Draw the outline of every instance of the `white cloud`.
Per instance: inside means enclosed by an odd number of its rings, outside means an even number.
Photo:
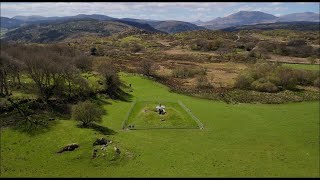
[[[121,17],[138,18],[142,17],[147,18],[155,18],[161,20],[169,19],[184,20],[195,18],[203,20],[202,18],[209,19],[213,19],[216,17],[221,16],[220,17],[241,11],[251,11],[255,10],[273,14],[274,13],[285,13],[283,11],[288,10],[287,3],[281,3],[277,2],[271,3],[249,3],[227,2],[159,2],[161,3],[155,2],[110,2],[73,2],[69,3],[65,2],[59,2],[55,3],[51,2],[34,3],[21,3],[7,2],[5,3],[1,3],[1,16],[12,17],[18,15],[30,15],[53,16],[70,16],[80,14],[101,14],[116,17]],[[299,6],[298,3],[289,3]]]
[[[271,6],[276,6],[284,4],[279,2],[278,2],[274,2],[269,5]]]
[[[243,5],[245,6],[240,6],[242,7],[238,8],[238,11],[248,11],[253,10],[253,7],[252,7],[248,5]]]

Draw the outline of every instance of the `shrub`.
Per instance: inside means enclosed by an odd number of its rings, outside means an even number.
[[[289,46],[302,46],[307,45],[306,41],[303,39],[293,39],[295,40],[291,40],[286,44]]]
[[[314,84],[312,84],[316,87],[319,87],[320,89],[320,77],[318,77],[315,81],[314,79]]]
[[[97,122],[101,121],[101,116],[103,115],[103,111],[97,106],[89,101],[84,101],[86,102],[81,102],[76,105],[75,104],[72,108],[72,117],[74,120],[82,122],[82,126],[86,126],[93,122]]]
[[[91,56],[92,55],[97,55],[97,48],[93,47],[90,49]]]
[[[196,82],[197,80],[197,88],[211,88],[212,86],[212,85],[209,81],[207,77],[203,75],[202,75],[198,77],[197,76]]]
[[[313,85],[313,84],[315,80],[318,76],[319,75],[318,72],[315,72],[307,70],[294,70],[295,72],[295,76],[297,79],[297,84],[302,85]]]
[[[244,45],[244,46],[246,50],[246,51],[250,51],[257,45],[253,42],[249,42],[245,44]]]
[[[117,70],[112,61],[101,61],[96,64],[96,69],[100,74],[103,78],[104,84],[105,89],[109,95],[113,95],[120,89],[121,83]]]
[[[184,67],[178,67],[172,70],[172,76],[176,78],[187,78],[192,76],[192,73],[188,68]]]
[[[75,58],[74,62],[76,67],[82,71],[84,72],[87,71],[91,70],[92,64],[92,59],[88,57],[84,56],[80,56],[76,58]]]
[[[251,84],[252,89],[262,92],[268,92],[272,93],[273,92],[277,92],[278,90],[277,86],[266,79],[265,78],[261,78],[255,81]]]
[[[131,43],[130,46],[130,51],[134,53],[141,52],[139,51],[143,50],[143,46],[135,42],[133,43]]]
[[[236,80],[234,85],[236,88],[243,89],[250,89],[251,85],[251,84],[254,80],[250,74],[242,74],[238,76]]]
[[[308,60],[311,64],[315,64],[316,60],[316,56],[310,56],[307,58]]]
[[[200,67],[202,68],[195,68],[193,69],[185,67],[178,67],[172,70],[172,76],[176,78],[185,78],[194,77],[196,75],[206,75],[207,73],[207,68],[203,67],[205,68]]]
[[[139,69],[140,73],[147,76],[151,76],[153,73],[153,62],[151,60],[145,59],[141,61],[139,65]]]
[[[297,80],[297,76],[296,78],[294,70],[288,68],[280,67],[276,70],[277,75],[279,78],[279,80],[278,85],[285,89],[294,89],[298,81]]]

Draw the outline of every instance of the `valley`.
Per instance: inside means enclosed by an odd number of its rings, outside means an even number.
[[[53,15],[48,12],[47,16],[18,14],[1,18],[0,95],[0,177],[45,177],[191,177],[319,177],[320,139],[319,119],[320,97],[320,54],[319,13],[309,12],[297,12],[275,15],[259,11],[240,11],[210,20],[201,20],[188,22],[172,18],[155,20],[153,16],[126,17],[127,4],[106,5],[119,9],[121,16],[98,14],[82,14],[80,10],[74,15]],[[157,7],[161,7],[161,12],[174,5],[159,3]],[[144,7],[142,3],[132,5],[132,9]],[[196,8],[192,12],[205,12],[205,8]],[[76,3],[64,5],[76,10]],[[177,2],[176,7],[190,8],[192,4],[180,6]],[[146,13],[148,8],[138,13]]]

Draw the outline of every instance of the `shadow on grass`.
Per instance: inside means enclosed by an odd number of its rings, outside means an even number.
[[[112,88],[100,91],[100,93],[107,94],[110,98],[114,100],[118,100],[126,102],[132,102],[132,100],[133,96],[130,93],[126,92],[126,90],[130,92],[132,92],[132,88],[127,85],[123,83],[121,83],[121,85],[117,88]]]
[[[51,119],[47,117],[42,115],[33,115],[35,116],[30,116],[30,119],[28,120],[25,119],[20,117],[21,118],[17,118],[16,121],[15,126],[14,124],[13,129],[29,135],[34,136],[43,133],[48,132],[53,126],[57,124],[57,121],[53,120],[49,120]]]
[[[110,129],[107,127],[106,127],[96,124],[93,123],[87,126],[84,126],[81,124],[76,125],[80,128],[85,128],[92,129],[104,135],[113,135],[117,133],[117,132],[111,129]]]

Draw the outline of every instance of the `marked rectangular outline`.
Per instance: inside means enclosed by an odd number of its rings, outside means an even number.
[[[203,124],[200,120],[200,119],[195,116],[191,111],[191,110],[187,108],[187,106],[183,104],[183,102],[179,100],[177,101],[171,101],[165,100],[160,102],[168,102],[175,103],[179,104],[182,109],[197,123],[198,127],[199,128],[151,128],[144,128],[135,129],[133,130],[138,130],[155,129],[199,129],[204,129],[204,125]],[[122,124],[122,129],[124,130],[126,128],[127,124],[127,122],[137,102],[154,102],[151,100],[137,100],[137,99],[133,101],[129,110]]]

